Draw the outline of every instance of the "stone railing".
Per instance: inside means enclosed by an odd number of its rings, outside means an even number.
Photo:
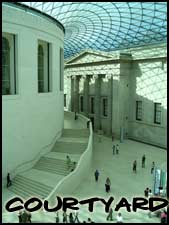
[[[88,175],[90,171],[92,162],[93,142],[93,134],[92,125],[90,122],[89,129],[89,133],[90,131],[87,148],[81,156],[78,162],[76,169],[67,176],[62,179],[56,186],[46,199],[47,200],[49,201],[51,205],[55,205],[56,196],[70,195],[83,181]],[[79,119],[87,124],[88,118],[84,117],[83,115],[77,114]],[[66,114],[68,113],[70,112],[66,112]],[[72,115],[71,111],[70,114],[71,115]]]

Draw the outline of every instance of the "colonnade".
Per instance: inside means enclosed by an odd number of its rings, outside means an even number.
[[[103,125],[107,127],[106,131],[107,135],[112,133],[112,92],[113,94],[112,87],[112,80],[113,80],[111,75],[72,75],[74,76],[70,76],[71,80],[71,110],[75,112],[80,112],[79,97],[81,95],[83,95],[83,107],[84,111],[83,112],[85,116],[94,118],[94,130],[96,131],[102,129],[102,120],[101,103],[102,105],[101,84],[101,83],[104,77],[108,80],[108,91],[106,96],[108,100],[108,115],[104,120],[106,124],[107,125]],[[90,89],[90,84],[91,78],[94,82],[95,86],[94,97],[95,97],[94,104],[94,114],[92,115],[90,111],[90,105],[89,107],[90,101],[90,93],[89,95]],[[84,84],[82,93],[79,93],[79,83],[80,79],[84,79],[83,85]]]

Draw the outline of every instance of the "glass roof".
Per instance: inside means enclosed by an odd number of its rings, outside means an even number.
[[[113,50],[130,48],[135,46],[139,46],[158,43],[161,42],[166,42],[167,34],[167,2],[22,2],[22,3],[42,11],[55,18],[63,24],[65,28],[64,53],[66,58],[67,58],[83,50],[88,49],[108,51],[113,51]]]

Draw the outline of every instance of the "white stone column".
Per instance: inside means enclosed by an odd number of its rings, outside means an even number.
[[[74,110],[75,112],[79,112],[79,76],[76,75],[74,81]]]
[[[107,74],[106,77],[108,81],[108,93],[107,91],[108,95],[107,93],[108,103],[108,110],[107,125],[107,134],[110,135],[112,134],[112,78],[111,74]]]
[[[93,75],[93,79],[95,79],[95,117],[94,126],[96,127],[94,127],[96,131],[101,129],[100,113],[101,113],[100,110],[101,107],[100,102],[100,97],[101,85],[100,81],[101,83],[100,77],[97,75]]]
[[[90,76],[85,75],[83,76],[84,80],[84,111],[86,116],[88,117],[89,113],[89,82]]]
[[[71,111],[74,111],[74,82],[75,76],[71,76]]]

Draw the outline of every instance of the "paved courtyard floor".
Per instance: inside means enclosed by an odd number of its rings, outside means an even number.
[[[101,141],[98,135],[94,134],[93,159],[93,165],[90,173],[80,186],[72,193],[72,197],[76,197],[80,200],[88,198],[97,197],[103,198],[108,200],[110,196],[115,197],[111,207],[115,208],[115,206],[122,197],[125,197],[132,204],[132,198],[137,196],[142,197],[144,196],[144,189],[149,186],[153,191],[153,176],[151,173],[151,165],[153,160],[157,168],[167,169],[167,155],[166,150],[157,147],[130,140],[124,140],[123,144],[116,140],[113,143],[119,145],[119,155],[112,155],[112,143],[111,138],[101,136]],[[116,217],[118,212],[114,212],[114,221],[107,221],[106,218],[107,214],[104,210],[103,204],[99,203],[95,203],[93,212],[88,212],[88,205],[81,206],[79,212],[79,220],[82,222],[90,217],[95,223],[103,222],[116,223]],[[125,208],[118,211],[122,213],[124,223],[160,223],[160,219],[155,217],[149,218],[148,215],[148,211],[138,210],[138,212],[127,212]],[[6,189],[3,189],[2,204],[3,202],[3,223],[17,223],[18,221],[17,213],[10,213],[5,211],[4,207],[5,201],[14,195]],[[44,222],[55,223],[55,214],[42,211],[32,213],[32,222]],[[110,193],[105,193],[105,181],[108,176],[111,181],[111,189]],[[137,160],[137,172],[135,175],[132,170],[132,164],[134,160]],[[99,170],[100,174],[98,182],[95,181],[94,176],[94,172],[97,168]],[[146,157],[145,168],[141,168],[141,159],[144,153]],[[62,211],[59,212],[60,218],[60,222],[62,222]]]

